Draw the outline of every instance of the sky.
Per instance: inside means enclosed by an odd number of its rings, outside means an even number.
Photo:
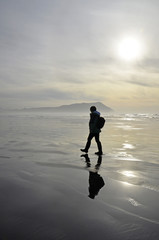
[[[159,0],[153,0],[63,0],[0,0],[0,95],[0,108],[14,108],[56,106],[75,103],[86,102],[101,102],[119,112],[159,112]]]

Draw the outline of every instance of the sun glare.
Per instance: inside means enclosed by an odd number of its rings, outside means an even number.
[[[132,171],[123,171],[122,174],[128,177],[135,177],[135,176]]]
[[[139,40],[132,37],[129,37],[122,39],[118,46],[118,54],[121,59],[128,61],[132,61],[136,60],[141,57],[142,53],[142,48],[141,44]]]

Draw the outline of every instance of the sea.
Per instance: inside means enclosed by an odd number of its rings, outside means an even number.
[[[94,154],[97,150],[96,143],[93,139],[87,158],[82,153],[79,149],[84,148],[88,135],[89,114],[59,114],[48,112],[6,111],[0,111],[0,210],[1,214],[0,229],[0,239],[21,239],[44,239],[48,240],[65,239],[95,239],[100,235],[100,239],[141,239],[157,239],[159,232],[158,228],[159,220],[159,114],[133,114],[129,113],[125,114],[108,113],[104,115],[106,122],[100,136],[104,153],[99,163],[99,158]],[[95,194],[94,200],[89,198],[90,185],[90,176],[91,172],[102,177],[106,185]]]

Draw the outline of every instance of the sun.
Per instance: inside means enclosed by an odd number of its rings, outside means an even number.
[[[118,56],[122,59],[128,61],[133,61],[138,59],[141,58],[142,54],[142,50],[141,41],[140,43],[139,39],[132,37],[125,37],[127,38],[123,38],[119,43],[118,48]]]

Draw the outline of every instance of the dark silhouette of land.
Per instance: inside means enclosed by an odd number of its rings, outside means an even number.
[[[100,102],[95,102],[93,103],[76,103],[69,105],[64,105],[57,107],[47,107],[31,108],[25,108],[21,110],[26,111],[41,111],[58,112],[88,112],[88,108],[89,109],[91,105],[95,105],[99,110],[99,111],[106,112],[111,112],[114,110]]]

